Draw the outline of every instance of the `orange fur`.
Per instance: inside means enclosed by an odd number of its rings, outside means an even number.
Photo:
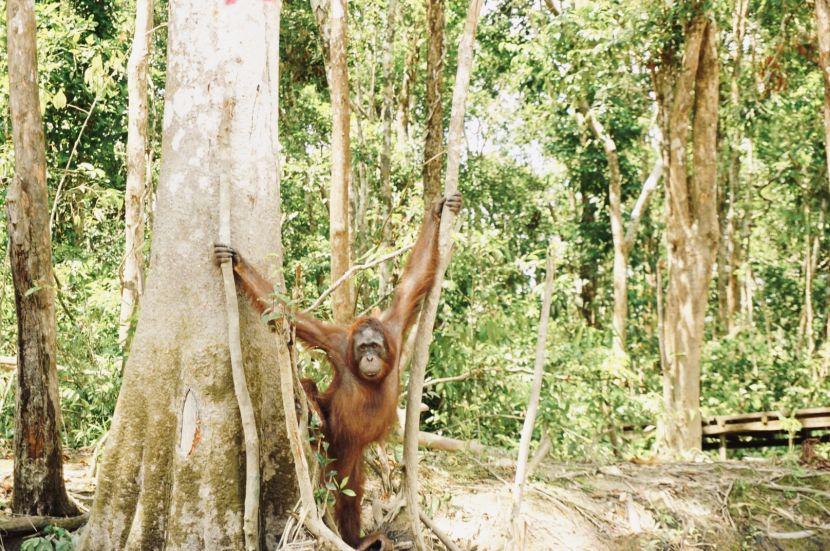
[[[307,345],[324,351],[333,369],[333,381],[321,394],[312,380],[305,379],[301,382],[315,411],[322,416],[324,436],[329,445],[328,452],[333,461],[328,471],[335,471],[338,481],[348,477],[345,487],[353,491],[355,495],[338,494],[335,505],[335,514],[342,537],[349,544],[356,547],[361,545],[360,530],[361,526],[360,511],[364,483],[363,452],[368,445],[385,438],[396,421],[396,410],[399,392],[399,354],[406,335],[417,317],[422,301],[433,285],[438,258],[438,230],[443,204],[442,200],[426,215],[418,238],[402,275],[389,309],[380,316],[359,317],[349,327],[322,322],[300,311],[292,314],[297,337]],[[360,375],[358,358],[354,358],[354,338],[358,331],[368,325],[383,334],[386,353],[380,376],[369,381]],[[246,293],[260,312],[266,311],[270,304],[273,287],[248,263],[238,255],[234,268]],[[377,538],[364,538],[363,543]]]

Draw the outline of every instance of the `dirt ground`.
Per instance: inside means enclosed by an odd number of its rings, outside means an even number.
[[[830,549],[830,472],[770,462],[733,461],[712,463],[688,463],[665,465],[638,465],[630,463],[607,465],[543,464],[530,485],[523,511],[527,519],[526,549],[541,550],[714,549]],[[503,461],[500,466],[488,465],[476,458],[433,454],[427,464],[429,496],[441,495],[440,504],[431,511],[440,527],[466,549],[501,549],[509,521],[512,466]]]
[[[791,463],[740,461],[645,465],[626,463],[606,465],[543,463],[529,485],[523,508],[526,524],[525,544],[527,550],[749,549],[768,550],[830,550],[830,473]],[[512,465],[507,459],[489,461],[475,455],[427,452],[422,460],[423,495],[427,496],[425,511],[464,550],[498,550],[504,546],[509,520]],[[370,468],[370,486],[365,505],[365,524],[379,526],[398,539],[397,549],[411,548],[401,519],[393,520],[400,501],[389,497]],[[89,453],[73,453],[64,465],[69,493],[82,505],[89,506],[94,490]],[[12,465],[9,459],[0,460],[0,512],[7,517]],[[290,549],[313,549],[313,544],[300,534],[285,546]],[[8,538],[0,544],[0,550],[17,548]],[[444,547],[435,541],[436,550]]]

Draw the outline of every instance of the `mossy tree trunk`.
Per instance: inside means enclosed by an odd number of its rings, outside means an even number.
[[[46,177],[45,142],[38,88],[34,4],[33,0],[7,0],[7,23],[9,98],[15,159],[14,172],[6,197],[10,258],[18,325],[17,392],[15,412],[13,493],[12,510],[21,514],[63,516],[77,513],[77,508],[67,496],[63,478],[60,428],[61,424],[56,363],[55,292],[53,277]]]
[[[224,177],[231,186],[231,242],[267,274],[281,267],[277,113],[279,2],[235,2],[227,0],[181,0],[170,5],[168,61],[161,166],[147,286],[99,476],[90,522],[83,533],[81,550],[124,549],[241,549],[243,545],[243,516],[245,465],[240,415],[233,388],[221,271],[212,261],[212,243],[217,239],[219,184]],[[243,361],[261,440],[261,529],[263,548],[274,549],[288,508],[294,504],[296,489],[280,403],[276,342],[244,297],[239,295]],[[220,140],[220,127],[225,127],[228,135]]]

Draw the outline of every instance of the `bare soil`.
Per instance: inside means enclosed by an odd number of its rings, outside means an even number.
[[[592,550],[689,549],[830,550],[830,472],[804,467],[794,462],[738,461],[643,465],[630,463],[602,465],[544,462],[535,473],[527,491],[523,509],[527,524],[525,539],[527,550]],[[426,452],[421,463],[425,509],[439,527],[464,550],[502,550],[508,532],[512,465],[506,458],[485,458],[468,454]],[[402,527],[407,526],[398,513],[400,500],[393,498],[370,469],[370,486],[365,504],[365,523],[378,526],[397,538],[399,550],[412,547]],[[87,509],[94,491],[89,452],[73,452],[69,457],[64,469],[69,493]],[[12,462],[0,459],[0,514],[9,517]],[[315,549],[314,543],[301,534],[285,547],[292,549]],[[20,542],[0,541],[0,550],[16,549]]]

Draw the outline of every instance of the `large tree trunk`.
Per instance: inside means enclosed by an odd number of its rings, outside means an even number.
[[[822,72],[825,90],[824,103],[824,122],[825,144],[826,155],[828,170],[828,177],[830,180],[830,0],[815,0],[819,49],[820,68]]]
[[[330,215],[331,277],[332,284],[350,269],[350,239],[349,206],[350,170],[351,165],[350,152],[350,125],[349,80],[346,53],[347,49],[347,0],[332,0],[330,7],[329,27],[330,37],[331,73],[330,81],[332,113],[331,164]],[[336,289],[332,295],[333,319],[338,323],[347,323],[353,316],[353,285],[350,279]]]
[[[442,98],[444,51],[444,0],[427,0],[427,24],[428,28],[426,90],[426,133],[422,173],[424,185],[424,202],[426,210],[441,195],[441,176],[445,151],[444,146],[443,108]]]
[[[134,38],[128,64],[128,104],[127,175],[125,202],[125,250],[121,288],[121,305],[119,323],[119,342],[126,344],[131,319],[143,291],[144,273],[144,256],[142,250],[144,242],[144,199],[148,183],[148,151],[147,134],[149,118],[148,113],[148,62],[153,21],[153,0],[137,0]]]
[[[18,514],[62,516],[77,513],[77,509],[67,495],[63,479],[60,411],[56,364],[55,294],[51,255],[51,239],[46,181],[45,143],[38,88],[34,4],[33,0],[7,0],[7,34],[10,107],[16,171],[6,194],[10,258],[18,326],[18,370],[14,441],[14,465],[12,510]]]
[[[716,167],[719,68],[717,29],[709,14],[697,15],[688,28],[682,65],[676,74],[667,120],[668,176],[666,186],[668,261],[669,267],[665,320],[667,369],[664,373],[665,416],[661,433],[662,443],[670,454],[680,456],[701,448],[701,419],[699,405],[700,383],[700,358],[709,286],[714,259],[716,255],[719,229],[717,220]],[[692,167],[687,166],[687,151],[690,114],[692,121]]]
[[[220,180],[225,179],[231,185],[231,243],[267,273],[266,259],[276,252],[276,268],[281,268],[277,115],[279,3],[181,0],[170,5],[168,61],[161,168],[147,286],[99,476],[90,522],[83,535],[80,549],[242,549],[245,460],[239,408],[233,387],[221,271],[211,260],[211,245],[218,237]],[[280,402],[276,341],[241,294],[239,300],[243,365],[257,420],[261,445],[260,531],[266,549],[274,549],[287,511],[295,502],[296,488]]]

